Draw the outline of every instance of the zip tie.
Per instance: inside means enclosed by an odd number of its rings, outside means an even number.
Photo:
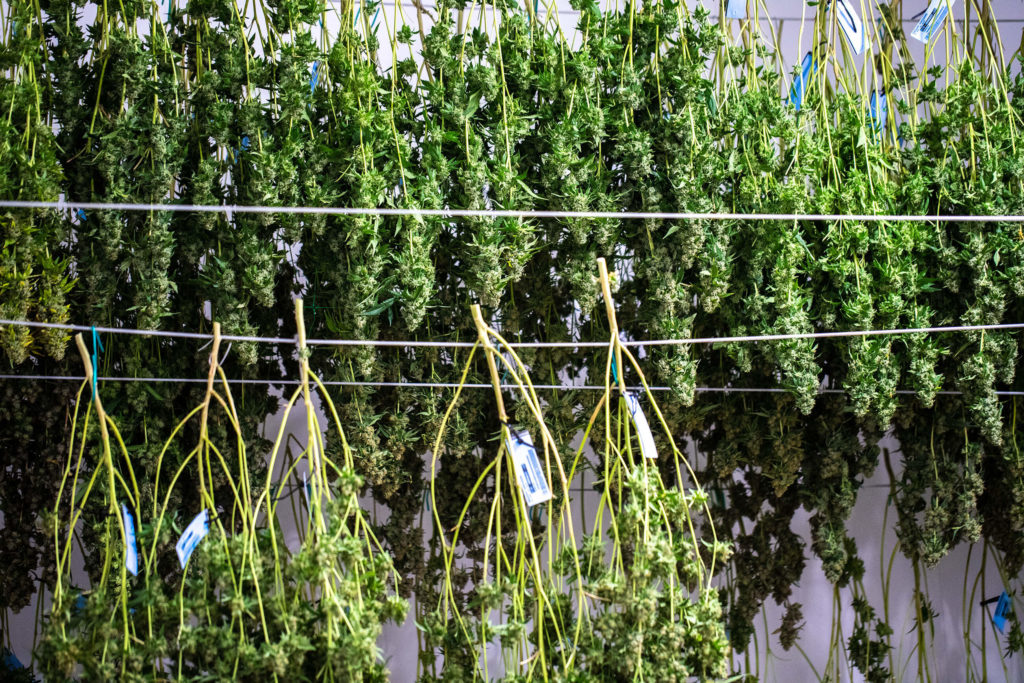
[[[938,326],[934,327],[799,333],[676,339],[622,341],[622,345],[632,347],[730,343],[891,335],[1021,329],[1024,323],[1001,323],[978,325]],[[8,325],[76,331],[96,330],[102,333],[207,340],[212,340],[212,334],[124,328],[95,327],[67,324],[0,319],[0,326]],[[447,341],[353,340],[307,339],[307,346],[422,348],[472,348],[476,343]],[[507,345],[511,348],[563,348],[572,349],[595,348],[608,348],[609,342],[512,342]],[[234,341],[279,344],[296,344],[296,338],[221,335],[222,340],[230,342]]]
[[[92,394],[94,400],[96,398],[98,387],[98,353],[104,350],[95,326],[92,326],[92,344],[93,348],[92,359],[93,370],[92,377]]]
[[[436,388],[492,389],[494,385],[482,383],[466,383],[400,382],[340,381],[322,381],[323,386],[421,389]],[[205,384],[207,379],[197,378],[118,377],[100,377],[103,382],[127,382]],[[787,389],[776,387],[766,388],[758,387],[695,387],[696,393],[792,393]],[[84,381],[84,376],[30,375],[6,374],[0,376],[0,380],[67,381]],[[302,381],[286,379],[250,379],[228,378],[228,384],[249,385],[277,385],[300,386]],[[603,391],[607,388],[602,385],[572,385],[532,384],[533,389],[548,390],[598,390]],[[648,389],[653,392],[673,391],[669,386],[650,386],[646,388],[639,386],[627,386],[627,391],[642,392]],[[995,390],[994,395],[1006,397],[1024,396],[1024,390]],[[846,389],[817,389],[818,395],[845,394]],[[935,395],[950,396],[964,395],[960,390],[937,391]],[[893,395],[918,395],[916,390],[894,390]],[[499,384],[500,389],[516,390],[520,386],[513,384]]]
[[[831,221],[891,222],[965,222],[978,223],[997,222],[1024,223],[1024,215],[832,214],[693,212],[524,210],[494,209],[431,209],[388,207],[324,207],[302,206],[223,205],[114,202],[110,203],[52,201],[0,200],[0,208],[43,209],[72,210],[76,209],[155,212],[233,213],[254,214],[291,214],[354,216],[370,215],[381,216],[472,218],[554,218],[577,219],[648,220],[757,220],[826,222]]]

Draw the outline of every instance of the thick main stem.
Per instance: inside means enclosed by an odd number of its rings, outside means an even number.
[[[494,356],[497,352],[490,340],[487,326],[483,319],[480,305],[474,303],[471,307],[472,316],[478,332],[478,337],[486,352],[486,357],[496,400],[499,416],[502,423],[507,424],[508,419],[501,391],[501,387]]]

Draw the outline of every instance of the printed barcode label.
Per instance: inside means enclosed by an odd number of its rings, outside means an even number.
[[[647,419],[640,406],[638,397],[635,393],[629,392],[625,395],[627,406],[635,426],[643,457],[657,459],[657,452],[652,433]]]
[[[925,43],[929,42],[943,22],[948,14],[953,4],[954,0],[932,0],[923,16],[910,35],[920,41]]]
[[[507,443],[512,459],[518,484],[523,494],[526,504],[530,507],[550,500],[552,496],[548,482],[529,433],[510,428]]]

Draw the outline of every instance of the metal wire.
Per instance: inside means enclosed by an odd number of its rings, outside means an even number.
[[[1024,328],[1024,323],[1002,323],[998,324],[942,326],[915,328],[905,328],[738,336],[651,340],[642,341],[632,340],[622,341],[623,345],[634,347],[752,342],[873,336],[1020,329]],[[119,334],[209,340],[213,338],[212,334],[156,330],[145,330],[0,319],[0,326],[23,326],[32,328],[59,329],[73,331],[95,331],[106,334]],[[393,347],[402,348],[471,348],[475,344],[471,342],[399,340],[360,340],[308,339],[305,343],[309,346]],[[609,342],[509,342],[510,348],[563,348],[572,349],[609,347]],[[297,338],[267,337],[222,334],[221,339],[225,341],[251,342],[279,344],[297,344]]]
[[[460,387],[467,389],[492,389],[492,384],[470,383],[460,385],[456,383],[416,382],[325,381],[321,382],[326,386],[354,387],[425,388],[453,389]],[[207,378],[112,377],[97,377],[98,382],[124,382],[206,384]],[[695,387],[696,393],[790,393],[786,388],[732,387]],[[0,380],[69,381],[85,381],[85,376],[29,375],[9,375],[0,375]],[[284,379],[239,379],[229,378],[227,383],[243,385],[299,386],[300,380]],[[548,390],[607,390],[604,385],[576,385],[532,384],[533,389]],[[1024,391],[994,391],[997,396],[1024,396]],[[844,389],[818,389],[818,394],[844,394]],[[961,391],[937,391],[936,395],[961,396]],[[919,392],[911,390],[895,390],[894,395],[915,395]],[[665,392],[672,390],[666,386],[649,386],[650,391]],[[499,385],[501,389],[516,390],[520,385],[503,383]],[[628,391],[644,392],[644,386],[627,386]]]
[[[997,222],[1024,223],[1024,215],[832,214],[693,212],[524,210],[506,209],[432,209],[389,207],[322,207],[300,206],[225,205],[169,204],[164,203],[36,201],[20,200],[0,200],[0,208],[75,210],[93,210],[243,214],[277,214],[304,215],[432,217],[605,219],[622,220],[701,220],[811,221],[818,222],[841,221],[880,222]]]

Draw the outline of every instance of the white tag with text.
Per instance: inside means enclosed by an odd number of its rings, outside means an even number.
[[[138,570],[138,555],[135,526],[133,517],[127,506],[122,503],[122,517],[125,531],[126,547],[125,562],[126,568],[133,576],[137,576]]]
[[[645,458],[657,459],[657,451],[648,421],[640,406],[638,397],[635,393],[629,392],[625,395],[627,407],[635,425],[642,454]]]
[[[512,459],[518,483],[528,507],[543,503],[553,498],[550,489],[531,437],[528,432],[515,430],[510,427],[507,443]]]
[[[189,524],[176,544],[176,550],[181,567],[185,568],[187,562],[195,548],[199,543],[209,532],[208,518],[208,512],[204,509]]]
[[[867,44],[864,28],[860,17],[855,8],[850,4],[849,0],[836,0],[837,20],[852,48],[857,55],[862,54],[866,48]]]
[[[925,43],[929,42],[946,18],[953,4],[954,0],[931,0],[930,4],[921,19],[912,32],[911,36],[920,41]]]

